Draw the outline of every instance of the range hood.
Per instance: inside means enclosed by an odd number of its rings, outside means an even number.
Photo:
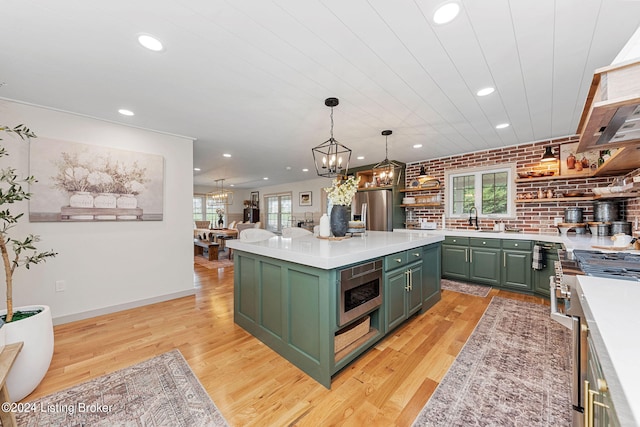
[[[603,150],[634,145],[640,145],[640,59],[636,59],[596,70],[592,82],[577,132],[580,136],[577,152],[584,152],[590,150]]]

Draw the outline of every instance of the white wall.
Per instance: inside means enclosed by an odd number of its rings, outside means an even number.
[[[18,239],[31,233],[41,235],[40,250],[55,250],[59,255],[28,270],[21,268],[14,273],[14,306],[37,304],[49,305],[56,324],[194,293],[192,242],[193,141],[189,138],[148,131],[39,107],[22,104],[0,99],[0,124],[12,126],[24,123],[39,136],[56,139],[161,155],[165,161],[164,198],[164,221],[61,223],[28,222],[28,202],[11,206],[11,212],[25,212],[25,216],[10,234]],[[9,135],[2,135],[1,145],[7,148],[10,156],[2,160],[2,167],[11,166],[17,168],[20,176],[28,174],[28,145]],[[55,280],[65,280],[66,292],[55,292]],[[6,308],[3,285],[1,307]]]
[[[285,184],[255,188],[250,191],[259,191],[261,218],[264,213],[264,198],[266,195],[286,192],[291,192],[293,205],[292,208],[293,215],[299,222],[305,219],[304,214],[307,212],[312,212],[316,223],[317,224],[321,215],[323,207],[322,200],[322,193],[321,188],[330,187],[332,183],[332,179],[324,178],[315,176],[315,178],[294,183]],[[308,192],[312,192],[312,206],[299,206],[299,200],[300,192]]]

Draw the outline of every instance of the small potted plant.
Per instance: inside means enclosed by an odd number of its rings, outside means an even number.
[[[0,251],[5,274],[7,308],[0,313],[0,319],[5,323],[3,327],[6,343],[23,342],[23,347],[7,379],[6,383],[14,401],[18,401],[27,396],[40,382],[48,369],[53,353],[53,328],[50,310],[46,305],[13,308],[13,275],[16,269],[23,266],[27,269],[57,255],[54,251],[39,252],[34,245],[40,238],[32,233],[21,239],[12,238],[9,232],[23,216],[23,212],[15,214],[10,211],[10,205],[30,199],[31,194],[22,187],[36,181],[32,175],[22,179],[18,178],[15,167],[7,167],[0,170]],[[18,136],[24,141],[37,136],[25,126],[19,125],[12,128],[0,125],[0,131]],[[0,146],[0,158],[9,156],[4,147]]]

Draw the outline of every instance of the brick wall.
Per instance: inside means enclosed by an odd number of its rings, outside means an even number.
[[[471,153],[408,164],[406,168],[405,183],[408,189],[410,184],[419,174],[420,168],[424,166],[428,174],[436,177],[444,185],[444,170],[450,170],[503,164],[517,162],[517,172],[539,172],[551,170],[559,176],[559,161],[544,163],[540,162],[546,146],[577,142],[578,136],[569,137]],[[536,202],[516,202],[516,219],[503,221],[507,227],[519,228],[526,232],[535,233],[556,232],[554,225],[554,217],[564,217],[565,207],[584,207],[584,221],[593,221],[593,201],[572,201],[566,198],[558,198],[557,200]],[[568,190],[588,190],[595,187],[605,187],[613,181],[614,177],[581,178],[577,177],[542,181],[520,182],[516,184],[516,194],[537,193],[539,189],[546,191],[551,188],[555,194],[564,193]],[[444,188],[441,192],[443,203],[442,207],[425,207],[407,208],[407,221],[417,221],[421,218],[436,222],[440,228],[446,200],[446,192]],[[620,213],[630,221],[634,222],[636,217],[640,217],[640,197],[631,199],[620,199]],[[470,229],[467,219],[456,219],[446,218],[447,228]],[[480,228],[493,228],[495,220],[479,219]],[[409,192],[405,196],[435,195],[435,191]],[[556,146],[555,153],[559,151]]]

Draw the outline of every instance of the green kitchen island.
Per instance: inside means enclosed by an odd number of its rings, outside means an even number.
[[[426,232],[417,234],[369,231],[365,235],[339,240],[322,239],[312,236],[285,238],[278,236],[259,242],[228,241],[227,245],[234,250],[234,321],[279,354],[329,389],[332,376],[372,346],[413,314],[425,311],[440,300],[441,235]],[[356,277],[364,264],[380,266],[380,285],[381,303],[345,323],[340,321],[341,301],[340,271],[347,270]],[[344,339],[352,336],[357,337],[345,346]]]

